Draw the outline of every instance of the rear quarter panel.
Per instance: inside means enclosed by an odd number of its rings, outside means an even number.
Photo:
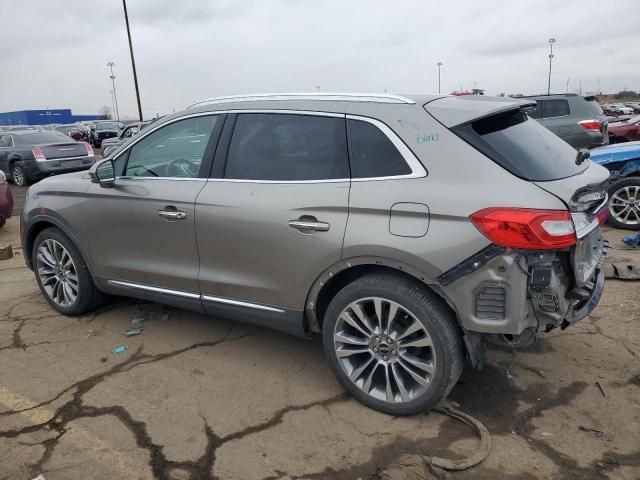
[[[347,259],[362,256],[380,256],[411,265],[425,275],[425,281],[434,282],[438,276],[488,245],[489,241],[470,222],[469,215],[484,208],[499,206],[558,209],[566,208],[561,201],[530,182],[515,177],[466,143],[434,119],[419,105],[355,105],[348,114],[376,117],[394,130],[419,159],[427,171],[425,178],[352,182],[349,209],[349,218],[345,236],[343,256]],[[427,205],[429,210],[429,224],[427,233],[421,237],[403,237],[391,234],[389,226],[391,206],[399,202],[414,202]]]

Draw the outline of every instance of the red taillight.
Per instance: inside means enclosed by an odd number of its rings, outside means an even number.
[[[599,121],[594,119],[589,119],[591,120],[585,120],[578,122],[578,126],[579,125],[586,130],[593,131],[599,131],[600,129],[600,123]]]
[[[493,243],[504,247],[526,249],[556,249],[572,246],[577,242],[573,223],[569,212],[564,210],[543,210],[519,208],[486,208],[471,215],[470,218],[474,225]]]
[[[41,148],[36,146],[32,148],[32,152],[36,160],[46,160],[46,158],[43,153],[41,149]]]
[[[595,217],[601,225],[605,223],[607,219],[608,215],[608,209],[606,205],[605,205],[600,208],[600,210],[595,213]]]
[[[89,156],[94,156],[94,152],[90,144],[85,142],[84,143],[85,147],[86,147],[88,157]]]

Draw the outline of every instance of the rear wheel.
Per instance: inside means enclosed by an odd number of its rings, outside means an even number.
[[[29,185],[30,181],[21,163],[22,162],[17,162],[13,164],[12,163],[11,172],[12,179],[15,185],[20,186],[25,186]]]
[[[433,294],[413,281],[391,275],[374,275],[361,278],[348,285],[335,296],[329,305],[323,321],[323,345],[331,367],[345,389],[365,405],[385,413],[395,415],[410,415],[429,410],[446,397],[457,381],[463,369],[464,352],[461,337],[453,316]]]
[[[97,308],[104,300],[104,295],[96,288],[87,266],[78,250],[71,240],[59,230],[55,228],[48,228],[39,233],[35,240],[32,255],[32,260],[37,283],[46,300],[59,312],[66,315],[79,315]]]
[[[640,177],[627,177],[611,185],[608,191],[609,199],[609,215],[608,220],[611,225],[617,228],[635,230],[640,230]]]

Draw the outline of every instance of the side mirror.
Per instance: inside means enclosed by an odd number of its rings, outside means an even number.
[[[115,174],[115,168],[112,159],[107,159],[93,165],[89,170],[89,174],[93,183],[97,183],[104,188],[113,188],[116,179]]]

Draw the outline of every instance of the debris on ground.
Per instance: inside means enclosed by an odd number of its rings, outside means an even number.
[[[107,357],[102,357],[101,356],[100,361],[103,363],[107,362]]]
[[[146,315],[141,315],[143,316],[136,317],[131,319],[130,322],[132,324],[138,324],[144,322],[146,319]]]
[[[635,234],[622,237],[622,239],[623,243],[631,247],[638,248],[640,248],[640,232],[639,234]]]
[[[605,263],[604,267],[605,271],[605,278],[609,279],[624,280],[640,280],[640,266],[634,264],[612,263]]]
[[[549,432],[545,432],[547,431],[543,432],[542,431],[541,436],[547,437],[551,437],[555,435],[554,434]]]
[[[143,329],[144,328],[137,328],[133,329],[130,329],[126,331],[125,332],[125,336],[129,337],[138,335],[142,333]]]
[[[474,418],[449,406],[445,406],[441,408],[434,408],[433,411],[450,416],[474,429],[480,437],[480,446],[475,453],[465,458],[452,460],[434,456],[404,454],[395,462],[384,469],[379,476],[380,480],[442,480],[450,478],[446,471],[456,471],[469,469],[483,462],[490,454],[492,442],[490,433],[484,425]]]
[[[599,381],[596,381],[595,383],[598,388],[600,391],[600,392],[604,398],[607,398],[607,396],[605,392],[603,387]]]
[[[0,244],[0,260],[7,260],[12,258],[13,256],[13,249],[12,245],[8,245]]]
[[[112,353],[115,354],[117,354],[122,353],[128,349],[128,345],[126,344],[122,344],[124,345],[121,345],[112,349]]]
[[[587,432],[594,433],[596,437],[601,438],[603,438],[605,434],[603,431],[588,427],[580,425],[579,427],[578,425],[578,430],[584,431]]]
[[[41,474],[38,475],[38,476],[32,479],[33,480],[46,480],[44,476]]]

